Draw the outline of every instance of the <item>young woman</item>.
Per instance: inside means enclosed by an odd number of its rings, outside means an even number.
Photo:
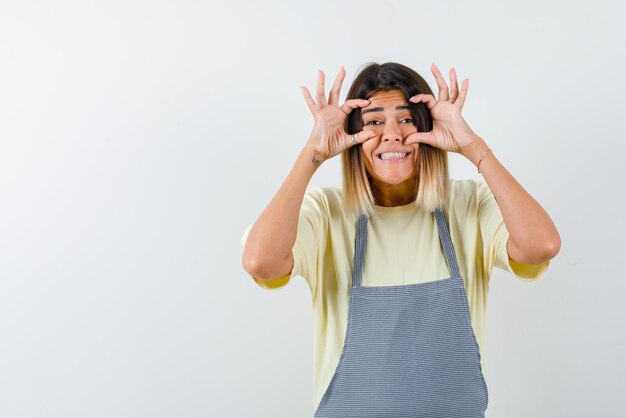
[[[489,402],[483,363],[487,297],[492,266],[503,268],[522,280],[533,281],[543,276],[560,247],[560,236],[548,214],[502,165],[485,141],[470,128],[461,114],[470,82],[466,78],[459,89],[454,68],[450,70],[450,88],[435,65],[431,65],[439,90],[437,100],[425,80],[411,68],[397,63],[369,64],[362,68],[350,87],[345,104],[338,103],[345,72],[342,67],[326,99],[323,71],[319,72],[315,99],[305,86],[301,89],[315,121],[312,131],[286,180],[256,222],[244,234],[243,267],[261,287],[275,289],[285,285],[294,274],[305,278],[311,290],[315,321],[314,411],[316,417],[483,417]],[[344,186],[306,189],[313,174],[327,160],[341,154]],[[459,153],[475,165],[486,181],[448,178],[447,152]]]

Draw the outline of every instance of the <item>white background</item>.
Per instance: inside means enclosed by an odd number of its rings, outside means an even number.
[[[310,293],[302,277],[272,293],[258,287],[242,268],[240,237],[247,226],[255,221],[289,172],[312,127],[312,118],[298,86],[314,89],[318,68],[332,80],[342,64],[348,70],[341,101],[359,67],[369,61],[396,61],[414,68],[437,90],[429,66],[434,61],[445,74],[454,65],[460,80],[470,78],[464,117],[519,182],[546,208],[561,234],[562,247],[544,279],[526,284],[499,269],[492,272],[488,323],[490,400],[488,418],[616,416],[621,409],[626,368],[624,245],[624,210],[625,31],[621,2],[528,1],[518,2],[356,0],[352,1],[73,1],[13,1],[0,1],[0,417],[307,417],[313,409],[312,320]],[[319,169],[309,186],[341,184],[338,157]],[[470,162],[451,153],[451,178],[483,179]]]

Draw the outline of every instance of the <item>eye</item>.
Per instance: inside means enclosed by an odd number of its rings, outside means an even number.
[[[375,124],[382,123],[382,122],[375,120],[373,120],[368,122],[364,125],[371,125]],[[411,118],[406,118],[402,120],[402,122],[407,121],[409,121],[406,123],[411,123],[411,124],[415,121]]]

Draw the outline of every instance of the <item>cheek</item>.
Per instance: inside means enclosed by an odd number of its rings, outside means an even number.
[[[371,150],[366,148],[367,147],[362,147],[361,154],[363,160],[367,163],[370,161],[371,161]]]
[[[417,168],[417,167],[419,163],[419,154],[420,152],[419,145],[414,145],[413,156],[414,166],[416,170]]]
[[[361,151],[363,156],[370,159],[373,152],[376,147],[375,139],[371,139],[363,143],[361,147],[362,149]]]
[[[366,149],[364,146],[361,153],[362,159],[366,168],[369,173],[374,168],[374,163],[373,159],[376,158],[372,156],[372,149]]]

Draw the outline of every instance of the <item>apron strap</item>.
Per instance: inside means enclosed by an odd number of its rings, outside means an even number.
[[[461,277],[457,260],[454,248],[448,228],[443,209],[437,207],[434,212],[438,227],[439,234],[449,269],[452,277],[457,278]]]
[[[355,240],[355,253],[353,267],[352,282],[352,286],[361,286],[364,260],[367,238],[367,224],[368,220],[367,215],[361,214],[357,221],[357,228]]]
[[[368,219],[366,215],[361,214],[357,220],[357,224],[355,240],[355,252],[353,264],[352,281],[352,286],[361,286],[367,239],[367,227]],[[443,209],[437,208],[434,212],[441,244],[442,244],[447,263],[452,277],[456,278],[460,278],[460,272],[454,248],[448,228]]]

